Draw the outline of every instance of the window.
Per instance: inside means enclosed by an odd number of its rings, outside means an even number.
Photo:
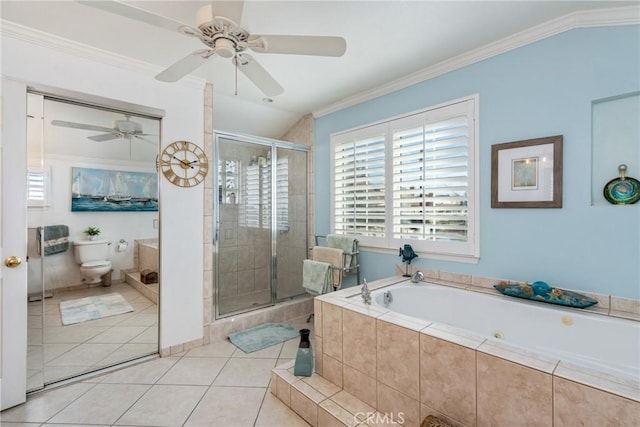
[[[477,140],[476,135],[477,95],[398,118],[338,134],[332,135],[332,165],[335,172],[331,185],[332,215],[332,228],[336,234],[357,234],[364,246],[395,249],[408,242],[417,250],[429,253],[477,258],[479,245],[476,230],[478,220],[477,191]]]
[[[51,206],[50,188],[48,191],[47,189],[50,184],[50,180],[49,173],[41,169],[37,169],[28,168],[27,177],[27,199],[28,207],[46,207]]]

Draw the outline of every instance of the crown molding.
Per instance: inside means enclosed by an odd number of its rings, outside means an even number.
[[[8,37],[27,42],[36,45],[104,64],[151,76],[158,74],[163,69],[156,65],[87,45],[35,29],[4,20],[0,18],[0,35],[3,37]],[[187,76],[175,83],[192,88],[204,88],[205,79],[198,78],[191,76]]]
[[[346,98],[340,101],[315,110],[312,113],[315,118],[320,117],[376,98],[453,71],[483,60],[493,57],[549,37],[577,28],[640,24],[640,7],[634,6],[621,8],[599,9],[571,13],[525,30],[492,43],[454,57],[377,87]]]

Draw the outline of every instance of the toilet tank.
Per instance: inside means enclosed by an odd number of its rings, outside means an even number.
[[[87,262],[109,260],[110,248],[111,241],[105,240],[79,240],[73,242],[74,250],[74,257],[77,264],[82,264]]]

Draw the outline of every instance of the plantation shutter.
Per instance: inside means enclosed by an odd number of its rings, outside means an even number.
[[[284,232],[289,231],[289,162],[287,157],[282,158],[278,157],[276,173],[276,198],[277,230]]]
[[[336,141],[333,149],[335,173],[333,181],[334,191],[334,229],[337,234],[355,234],[360,236],[385,237],[385,136],[384,127],[372,126],[365,132],[351,135],[346,139]]]
[[[28,202],[36,202],[43,203],[45,199],[45,174],[42,172],[34,172],[30,171],[27,175],[27,181]]]
[[[356,234],[362,246],[394,250],[410,242],[414,250],[440,256],[444,259],[479,258],[479,240],[477,230],[479,211],[476,199],[478,191],[477,124],[477,96],[471,96],[424,110],[331,136],[332,171],[331,192],[332,231],[339,234]]]
[[[393,176],[393,238],[439,241],[466,242],[468,237],[469,215],[468,211],[469,165],[469,119],[467,114],[460,114],[459,108],[455,105],[450,107],[443,107],[434,112],[429,112],[392,122]]]

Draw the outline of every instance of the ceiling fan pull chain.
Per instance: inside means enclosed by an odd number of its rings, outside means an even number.
[[[238,94],[238,57],[236,54],[234,58],[235,70],[235,96],[239,95]]]

